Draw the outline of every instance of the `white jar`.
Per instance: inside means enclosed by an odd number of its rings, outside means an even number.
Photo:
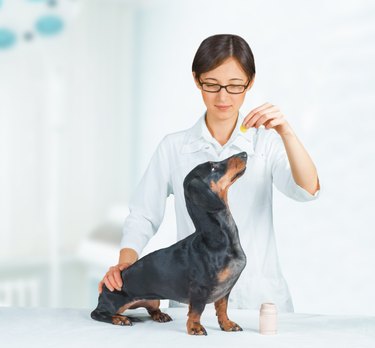
[[[266,303],[262,304],[260,309],[259,326],[259,330],[260,334],[267,335],[275,335],[277,332],[277,312],[276,305],[272,303]]]

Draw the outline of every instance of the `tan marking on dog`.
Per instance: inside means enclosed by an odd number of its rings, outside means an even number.
[[[119,309],[117,312],[117,314],[118,314],[122,313],[128,309],[135,309],[140,307],[144,307],[149,310],[151,311],[155,311],[159,309],[160,304],[160,300],[137,300],[126,304],[120,308]]]
[[[211,181],[210,186],[211,190],[214,192],[224,201],[226,205],[228,205],[227,196],[227,192],[229,187],[235,182],[231,180],[235,175],[243,170],[247,166],[244,162],[238,158],[235,157],[229,160],[226,173],[215,183],[214,181]]]
[[[127,317],[125,316],[116,315],[112,316],[112,324],[117,325],[133,326],[131,320]]]
[[[200,322],[201,314],[195,313],[197,312],[192,311],[191,305],[189,303],[189,307],[188,318],[186,325],[187,327],[187,331],[189,335],[207,335],[207,333],[205,329],[201,324]]]
[[[227,300],[225,297],[219,300],[214,303],[216,311],[216,316],[217,314],[218,318],[219,323],[229,320],[227,314]]]
[[[231,273],[229,267],[228,267],[224,269],[220,272],[219,272],[218,276],[218,280],[220,283],[225,281],[230,275]]]
[[[217,315],[220,328],[224,331],[242,331],[242,328],[237,324],[229,319],[227,315],[227,298],[223,298],[215,302],[216,315]]]
[[[128,303],[121,307],[120,307],[116,313],[118,314],[122,313],[126,310],[130,308],[135,304],[138,302],[142,302],[140,301],[134,301],[129,303]]]
[[[227,191],[223,189],[222,190],[221,182],[219,182],[223,179],[221,179],[216,183],[213,181],[211,181],[210,185],[210,189],[217,194],[220,198],[220,199],[224,201],[227,206]]]
[[[160,300],[139,300],[132,304],[132,306],[128,308],[131,309],[135,309],[141,307],[145,307],[146,309],[153,310],[158,310],[160,305]]]

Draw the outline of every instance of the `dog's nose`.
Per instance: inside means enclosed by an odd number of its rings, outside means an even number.
[[[247,156],[248,157],[246,152],[243,152],[239,154],[239,157],[245,159],[243,160],[247,160]]]

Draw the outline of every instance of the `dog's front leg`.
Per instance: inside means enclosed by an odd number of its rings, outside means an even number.
[[[224,331],[242,331],[242,328],[237,324],[229,319],[227,315],[227,309],[229,294],[226,295],[226,296],[215,302],[216,316],[217,314],[219,324],[221,329]]]
[[[201,315],[204,309],[206,304],[203,302],[193,302],[193,301],[189,304],[189,308],[187,324],[187,330],[188,334],[193,335],[207,335],[205,328],[201,325],[200,320]]]

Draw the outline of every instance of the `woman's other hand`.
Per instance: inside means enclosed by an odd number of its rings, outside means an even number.
[[[103,284],[105,284],[107,288],[111,291],[114,291],[115,289],[119,291],[121,290],[123,284],[121,275],[121,271],[129,267],[132,263],[127,262],[125,263],[120,263],[117,265],[110,267],[109,269],[103,278],[99,283],[98,288],[99,294],[102,294]]]

